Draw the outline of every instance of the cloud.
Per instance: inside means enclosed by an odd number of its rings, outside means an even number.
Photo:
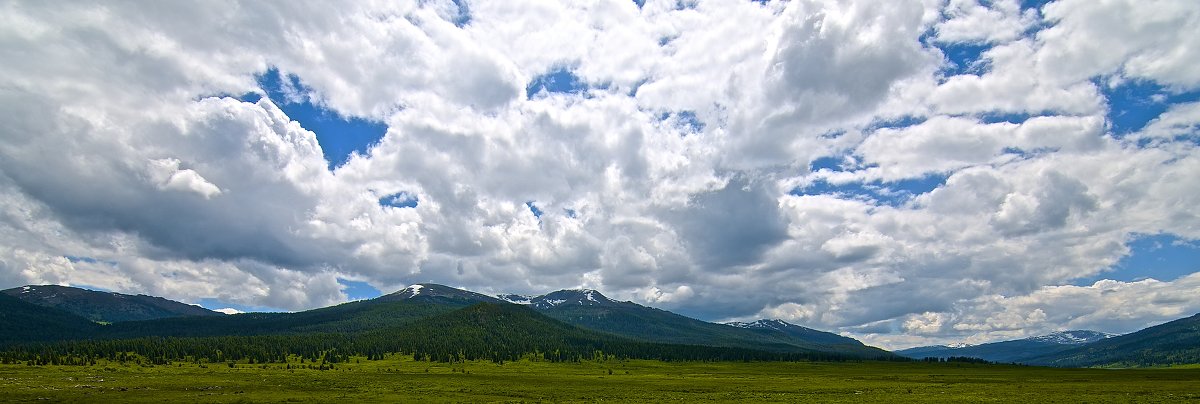
[[[943,12],[949,17],[935,25],[938,41],[949,43],[987,43],[1008,42],[1019,38],[1036,23],[1038,10],[1033,9],[1022,9],[1020,3],[1014,0],[993,1],[984,3],[974,0],[955,0],[949,2]]]
[[[191,169],[179,169],[180,161],[175,159],[159,159],[150,161],[148,173],[160,189],[182,191],[188,191],[196,193],[208,199],[221,193],[219,188]]]
[[[0,185],[0,284],[82,284],[184,300],[297,310],[347,301],[338,279],[358,279],[384,292],[415,282],[440,282],[487,292],[529,293],[580,286],[710,320],[774,317],[858,336],[886,346],[995,339],[1070,327],[1122,331],[1195,310],[1191,279],[1084,284],[1123,258],[1136,234],[1169,234],[1183,241],[1200,239],[1195,108],[1200,8],[1188,1],[1056,1],[1034,10],[1012,1],[934,1],[648,2],[643,7],[617,0],[588,3],[476,1],[463,8],[452,2],[172,4],[154,9],[127,4],[13,4],[0,21]],[[317,135],[276,106],[290,98],[307,100],[330,116],[365,119],[388,127],[377,143],[330,170]],[[1128,83],[1158,85],[1171,101],[1137,133],[1113,134],[1112,89]],[[554,71],[573,76],[577,89],[526,97],[530,83]],[[257,79],[271,69],[298,78],[273,101]],[[952,66],[961,48],[979,49],[963,69]],[[1137,302],[1139,310],[1117,310],[1121,301]]]

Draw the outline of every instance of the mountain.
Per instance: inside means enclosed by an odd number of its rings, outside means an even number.
[[[409,286],[396,292],[373,299],[379,301],[399,301],[408,300],[447,303],[449,304],[502,303],[500,299],[478,293],[431,283],[423,283]]]
[[[5,290],[1,293],[35,305],[59,309],[98,322],[116,322],[146,320],[162,318],[193,316],[223,316],[224,314],[199,307],[158,297],[94,291],[80,288],[52,285],[29,285]]]
[[[1117,367],[1160,366],[1178,364],[1193,364],[1200,363],[1200,313],[1189,317],[1180,319],[1144,329],[1133,333],[1108,338],[1028,360],[1030,364],[1070,367]]]
[[[762,319],[752,322],[731,322],[726,324],[731,326],[753,330],[771,330],[781,332],[785,334],[802,340],[820,344],[835,345],[843,344],[850,345],[863,345],[861,342],[855,339],[827,332],[816,330],[793,324],[777,319]]]
[[[972,357],[1000,363],[1027,363],[1034,358],[1072,349],[1082,344],[1087,344],[1115,336],[1101,332],[1082,330],[1065,331],[1022,339],[975,345],[967,345],[949,346],[943,345],[919,347],[896,351],[900,355],[917,359],[932,357],[944,358],[951,357]]]
[[[552,318],[583,328],[654,343],[683,344],[752,349],[776,352],[821,352],[859,357],[880,358],[893,357],[891,353],[877,348],[865,346],[855,340],[809,330],[816,334],[793,328],[776,329],[770,328],[755,329],[706,322],[666,311],[639,305],[631,302],[613,300],[590,288],[558,291],[539,296],[501,295],[504,300],[528,306]]]
[[[14,343],[40,341],[83,338],[97,331],[100,326],[82,317],[58,309],[40,306],[23,301],[5,294],[0,294],[0,345]]]
[[[478,303],[505,304],[499,299],[476,293],[435,284],[414,284],[393,293],[372,299],[349,302],[333,306],[291,313],[246,313],[215,317],[171,318],[113,324],[106,332],[109,337],[130,338],[144,336],[166,336],[195,337],[233,335],[263,335],[313,333],[356,333],[401,326],[426,318],[446,313]]]

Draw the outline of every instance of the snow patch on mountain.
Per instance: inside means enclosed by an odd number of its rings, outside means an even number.
[[[1071,345],[1084,344],[1089,343],[1117,336],[1114,334],[1085,330],[1073,330],[1069,331],[1065,331],[1039,336],[1028,338],[1028,340],[1051,343]]]
[[[793,324],[791,324],[779,319],[761,319],[753,322],[730,322],[725,324],[728,325],[740,328],[755,329],[761,329],[782,330]]]
[[[419,295],[421,290],[424,286],[419,284],[414,284],[406,288],[407,292],[408,290],[412,296],[416,296]]]
[[[536,297],[535,296],[512,294],[501,294],[495,296],[504,301],[511,303],[523,305],[531,305]]]

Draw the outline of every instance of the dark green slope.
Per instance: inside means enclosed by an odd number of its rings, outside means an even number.
[[[673,313],[628,302],[613,301],[592,290],[565,290],[530,299],[530,305],[547,316],[581,327],[650,342],[744,348],[777,352],[801,352],[818,351],[872,358],[891,358],[895,355],[881,349],[865,346],[860,343],[819,343],[802,339],[779,330],[742,328],[723,324],[709,323]]]
[[[24,342],[87,338],[93,335],[99,330],[100,326],[82,317],[57,309],[38,306],[4,294],[0,294],[0,345]]]
[[[840,359],[827,353],[799,350],[785,354],[735,347],[717,347],[696,345],[653,343],[584,329],[558,321],[522,305],[503,303],[480,303],[468,307],[414,322],[404,327],[367,333],[361,338],[365,342],[375,340],[398,341],[402,345],[400,351],[417,353],[422,357],[440,361],[472,359],[512,360],[531,355],[557,361],[566,360],[591,359],[599,355],[627,358],[674,360],[773,360]]]
[[[132,353],[139,361],[165,365],[179,360],[209,362],[247,361],[251,363],[282,362],[294,354],[305,358],[309,366],[325,366],[351,360],[352,355],[376,359],[391,353],[410,354],[417,358],[438,361],[481,360],[508,361],[524,358],[564,361],[587,359],[629,358],[667,360],[753,360],[757,361],[796,360],[845,360],[854,358],[825,352],[796,352],[782,353],[731,347],[719,347],[645,342],[584,329],[562,323],[523,306],[501,303],[479,303],[474,305],[423,318],[398,327],[376,329],[360,333],[305,333],[262,335],[193,337],[154,337],[78,340],[18,345],[0,352],[0,362],[6,363],[73,364],[90,363],[97,359],[126,361]]]
[[[184,337],[242,335],[260,335],[306,333],[355,333],[405,325],[417,320],[452,311],[474,304],[484,302],[501,302],[497,299],[440,285],[423,284],[412,286],[397,292],[374,299],[350,302],[334,306],[292,313],[247,313],[218,317],[207,317],[173,318],[113,324],[104,335],[114,338],[129,338],[147,336],[171,336]]]
[[[1072,349],[1028,360],[1032,364],[1067,367],[1088,367],[1109,366],[1118,367],[1159,366],[1177,364],[1193,364],[1200,363],[1200,314],[1147,328],[1133,333],[1106,339]]]
[[[130,295],[115,293],[94,291],[80,288],[52,285],[30,285],[4,290],[2,293],[35,305],[59,309],[97,322],[111,322],[134,321],[174,317],[197,316],[223,316],[223,314],[192,305],[157,297],[142,295]]]

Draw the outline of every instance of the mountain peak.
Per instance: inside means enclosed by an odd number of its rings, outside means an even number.
[[[596,306],[607,306],[617,303],[594,289],[564,289],[540,296],[530,298],[526,304],[530,304],[539,309],[546,309],[563,305]]]
[[[438,284],[428,283],[417,283],[409,286],[387,295],[380,297],[384,300],[430,299],[436,298],[462,300],[476,302],[497,302],[496,298],[469,291]]]

